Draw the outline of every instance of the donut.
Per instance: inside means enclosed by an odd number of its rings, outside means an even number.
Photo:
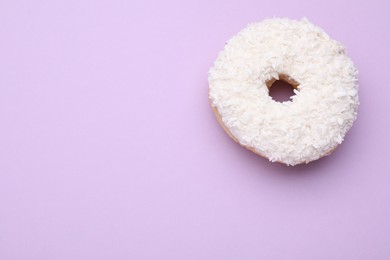
[[[305,18],[298,20],[283,18],[273,18],[250,24],[227,42],[208,73],[209,93],[209,100],[219,123],[231,138],[239,144],[272,162],[278,162],[288,165],[308,163],[330,154],[341,144],[356,118],[359,104],[357,70],[350,58],[346,54],[343,45],[332,39],[320,28],[312,24]],[[277,102],[268,94],[275,81],[284,81],[293,88],[294,94],[289,101]]]

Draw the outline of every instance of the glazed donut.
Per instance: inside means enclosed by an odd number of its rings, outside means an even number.
[[[307,19],[295,20],[276,18],[251,24],[227,42],[209,71],[208,77],[210,102],[220,124],[232,139],[255,153],[272,161],[292,165],[311,162],[331,153],[343,140],[356,118],[359,103],[358,96],[357,71],[352,61],[346,56],[344,47],[338,42],[332,39],[320,28],[310,23]],[[278,102],[272,99],[269,94],[269,89],[276,80],[285,81],[295,89],[290,101]]]

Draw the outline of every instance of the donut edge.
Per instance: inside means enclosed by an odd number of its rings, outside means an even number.
[[[241,146],[254,153],[257,155],[266,159],[269,160],[265,155],[255,150],[257,149],[254,148],[249,146],[243,145],[239,142],[239,141],[231,132],[222,121],[222,118],[216,106],[213,105],[211,100],[209,98],[209,101],[215,116],[216,117],[219,124],[232,140],[237,143]],[[286,164],[280,161],[275,161],[282,164]]]
[[[307,164],[311,162],[316,161],[322,158],[330,155],[336,150],[339,145],[336,146],[331,150],[327,153],[317,159],[309,161],[299,161],[298,163],[294,164],[289,164],[282,161],[273,161],[269,160],[269,158],[263,154],[259,152],[254,148],[253,147],[241,144],[239,141],[231,132],[222,121],[222,118],[216,106],[214,106],[211,99],[209,97],[209,102],[211,106],[215,116],[216,117],[219,124],[232,140],[248,150],[261,157],[268,160],[268,161],[273,162],[279,163],[288,166],[293,166],[298,165]]]

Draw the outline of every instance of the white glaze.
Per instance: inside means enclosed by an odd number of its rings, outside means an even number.
[[[330,153],[340,144],[356,118],[358,103],[357,70],[350,59],[345,55],[344,47],[336,41],[331,39],[323,30],[304,19],[299,21],[286,19],[274,18],[251,24],[228,41],[209,72],[209,97],[213,106],[217,108],[223,123],[241,145],[252,148],[258,153],[266,157],[271,161],[278,161],[291,165],[310,162]],[[288,75],[300,83],[291,101],[281,103],[275,101],[269,96],[266,82],[274,78],[278,79],[279,74]]]

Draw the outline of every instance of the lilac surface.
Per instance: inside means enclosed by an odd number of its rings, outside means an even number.
[[[385,1],[209,1],[33,1],[1,0],[0,5],[0,260],[107,259],[342,259],[390,259],[390,208],[389,131],[390,91],[388,81],[390,62],[389,4]],[[330,36],[342,42],[359,70],[361,104],[358,119],[344,142],[331,156],[305,166],[289,167],[270,163],[235,144],[223,131],[215,119],[208,102],[207,72],[226,41],[249,23],[273,16],[296,18],[306,17],[315,24],[325,29]]]

